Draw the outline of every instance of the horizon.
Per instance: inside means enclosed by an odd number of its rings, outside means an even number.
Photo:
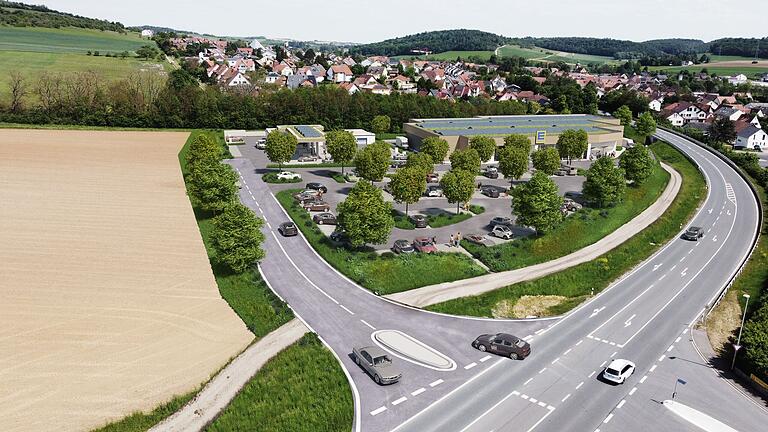
[[[387,23],[397,20],[398,25],[374,27],[369,26],[369,14],[358,14],[359,2],[339,0],[340,8],[319,9],[306,0],[298,0],[286,20],[258,20],[261,6],[241,0],[232,0],[227,4],[243,12],[236,15],[223,15],[220,22],[211,21],[210,9],[189,7],[207,4],[199,1],[186,2],[173,0],[160,3],[147,0],[135,0],[129,4],[113,4],[99,0],[37,0],[29,3],[41,4],[61,12],[118,22],[130,27],[152,26],[225,37],[282,39],[363,44],[431,31],[462,29],[479,30],[511,38],[538,37],[573,37],[606,38],[639,42],[661,39],[693,39],[707,42],[726,37],[749,38],[765,38],[766,34],[760,18],[768,8],[762,0],[722,1],[702,0],[703,5],[695,9],[670,10],[669,0],[647,0],[642,8],[635,4],[617,4],[608,0],[584,0],[578,4],[557,5],[557,1],[545,0],[551,7],[527,10],[528,19],[522,20],[502,14],[487,15],[488,8],[466,10],[458,0],[446,0],[438,11],[422,3],[415,5],[403,0],[391,0],[386,8],[376,11],[376,21]],[[338,20],[339,11],[350,10],[351,15],[342,17],[346,25],[320,26],[316,24]],[[633,23],[657,22],[652,29],[648,25],[626,26],[620,18],[631,15]],[[689,21],[695,32],[678,31],[681,20]],[[512,9],[524,2],[513,0],[497,6]],[[723,23],[736,19],[740,24],[737,29]],[[148,19],[146,12],[149,8],[158,12]],[[583,24],[586,18],[594,20],[586,30]],[[289,29],[284,25],[292,20],[297,24]],[[661,6],[666,8],[663,14],[657,14]],[[430,17],[431,25],[426,24],[424,17]],[[540,21],[547,21],[549,26],[540,26]],[[403,15],[404,9],[412,12]]]

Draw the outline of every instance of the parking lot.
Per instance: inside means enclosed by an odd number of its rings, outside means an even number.
[[[470,234],[479,234],[485,236],[488,244],[495,244],[506,241],[489,235],[493,227],[488,223],[496,216],[510,217],[514,221],[515,217],[511,212],[511,198],[504,192],[497,198],[491,198],[476,190],[470,203],[484,207],[485,212],[458,223],[438,228],[427,227],[408,230],[395,227],[386,243],[372,246],[379,251],[389,251],[395,240],[402,239],[410,241],[418,237],[434,237],[439,245],[448,246],[451,236],[460,233],[463,238]],[[337,183],[330,175],[340,172],[341,168],[291,168],[287,170],[301,174],[302,181],[298,183],[270,184],[270,188],[275,192],[290,189],[302,188],[309,182],[321,183],[329,190],[322,195],[322,200],[329,204],[334,215],[336,206],[346,198],[354,183]],[[420,214],[425,215],[456,214],[456,204],[450,204],[445,197],[428,197],[424,196],[417,203],[409,205],[409,215]],[[552,176],[562,196],[570,192],[581,192],[584,176]],[[256,167],[266,167],[269,162],[263,151],[251,146],[237,146],[244,158],[249,158]],[[475,181],[484,188],[489,186],[497,188],[501,191],[507,191],[510,187],[510,181],[503,178],[492,179],[479,175]],[[525,227],[512,226],[512,230],[516,238],[532,235],[534,231]],[[385,199],[392,202],[395,210],[404,214],[406,205],[395,203],[391,195],[384,190]],[[446,164],[437,164],[436,173],[441,177],[451,166]],[[588,161],[573,162],[578,168],[588,168]],[[325,232],[329,233],[333,231],[333,226],[329,225],[320,228]],[[389,179],[385,179],[376,185],[384,189]],[[531,173],[524,175],[520,182],[524,182],[531,178]],[[276,169],[257,168],[262,174]],[[351,172],[354,167],[347,167],[344,172]],[[429,182],[428,186],[438,184]]]

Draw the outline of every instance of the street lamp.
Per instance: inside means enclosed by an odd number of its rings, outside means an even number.
[[[735,366],[736,356],[739,349],[741,348],[740,341],[744,325],[748,304],[750,297],[749,293],[742,296],[746,299],[741,325],[737,339],[737,342],[734,346],[734,351],[732,363],[731,370],[733,370]]]

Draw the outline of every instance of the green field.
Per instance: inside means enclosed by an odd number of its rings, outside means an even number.
[[[536,47],[526,48],[516,45],[506,45],[498,49],[499,57],[508,57],[512,56],[519,57],[534,61],[551,62],[564,62],[572,64],[577,63],[583,64],[594,63],[613,63],[617,62],[612,57],[563,52]]]
[[[0,26],[0,51],[15,51],[61,53],[80,53],[84,54],[88,51],[99,51],[104,54],[108,52],[117,53],[124,51],[134,51],[144,45],[153,44],[150,40],[140,38],[137,33],[122,34],[113,32],[74,28],[60,29],[29,27],[18,27]]]

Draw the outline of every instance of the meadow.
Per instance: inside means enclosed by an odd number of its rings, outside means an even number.
[[[147,39],[143,39],[136,33],[121,34],[114,32],[75,28],[56,29],[50,28],[0,26],[0,51],[13,51],[63,53],[80,53],[85,54],[89,51],[99,51],[103,53],[111,52],[116,53],[124,51],[132,52],[144,45],[155,43]]]

